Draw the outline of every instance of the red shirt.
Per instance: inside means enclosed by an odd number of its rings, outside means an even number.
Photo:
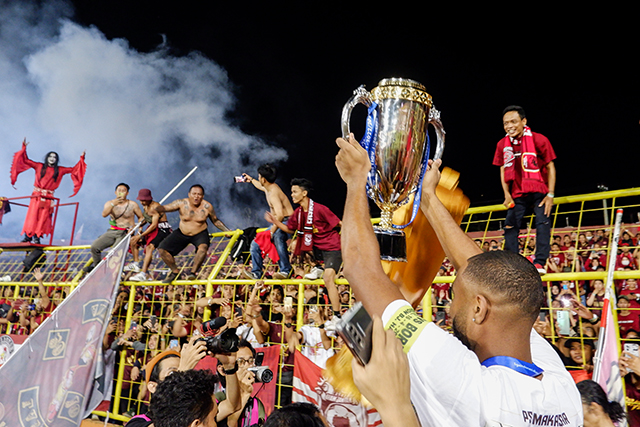
[[[328,251],[335,251],[341,249],[340,242],[340,236],[336,229],[340,223],[340,219],[324,205],[314,202],[313,223],[313,246],[319,250]],[[291,230],[297,230],[305,223],[307,216],[307,212],[302,210],[302,207],[298,207],[290,217],[286,225]]]
[[[536,151],[539,167],[544,183],[538,182],[535,192],[548,193],[548,187],[546,183],[548,182],[546,165],[550,162],[556,159],[555,153],[548,139],[544,136],[536,132],[532,132],[533,139]],[[522,176],[521,153],[521,145],[520,141],[513,141],[512,145],[515,156],[515,162],[514,166],[515,176],[510,189],[512,198],[522,197],[525,193],[521,189]],[[502,167],[504,164],[503,153],[507,137],[504,137],[498,142],[494,156],[493,165]]]
[[[640,330],[640,321],[638,311],[634,310],[630,310],[629,314],[624,316],[618,313],[618,322],[621,336],[624,336],[628,330],[632,329],[636,331]]]

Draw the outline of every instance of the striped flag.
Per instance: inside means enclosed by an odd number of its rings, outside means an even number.
[[[337,427],[365,427],[382,426],[381,418],[376,410],[367,408],[336,392],[331,385],[322,375],[322,369],[296,350],[295,357],[293,387],[293,402],[309,402],[318,406],[330,425]]]
[[[0,369],[0,427],[64,427],[79,426],[89,406],[94,388],[96,367],[100,365],[102,354],[102,341],[111,313],[129,243],[127,235],[57,308],[7,361]]]
[[[619,334],[614,312],[616,302],[613,279],[613,273],[615,269],[616,256],[622,219],[622,209],[617,209],[608,267],[608,273],[598,343],[598,347],[594,360],[594,369],[593,380],[597,382],[608,395],[609,400],[619,402],[621,406],[625,408],[625,399],[621,376],[618,363],[619,355]],[[622,420],[620,427],[625,426],[626,422]]]

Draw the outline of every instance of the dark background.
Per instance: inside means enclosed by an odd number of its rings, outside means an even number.
[[[109,38],[125,38],[135,50],[146,52],[156,49],[165,36],[171,54],[179,56],[198,50],[227,70],[238,102],[232,118],[241,129],[287,149],[290,160],[280,165],[280,182],[285,188],[292,177],[307,177],[315,183],[314,199],[342,215],[345,189],[334,166],[335,138],[340,135],[340,116],[343,105],[361,83],[371,90],[382,77],[406,77],[423,83],[440,111],[447,136],[443,162],[461,173],[461,187],[476,206],[503,202],[498,168],[491,165],[497,141],[504,135],[500,113],[510,103],[524,106],[531,129],[548,137],[556,150],[558,173],[556,195],[591,193],[602,183],[612,190],[637,186],[638,134],[637,32],[625,22],[624,11],[572,9],[518,10],[514,4],[493,8],[455,4],[446,9],[437,4],[413,7],[400,3],[350,5],[306,2],[284,7],[277,3],[157,2],[74,0],[76,22],[97,27]],[[351,125],[358,138],[362,136],[365,108],[357,108]]]

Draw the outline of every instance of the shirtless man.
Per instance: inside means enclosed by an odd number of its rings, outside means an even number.
[[[246,182],[250,182],[258,189],[264,192],[270,208],[270,212],[279,222],[286,222],[286,219],[293,214],[293,209],[289,200],[285,194],[275,182],[277,174],[275,167],[270,164],[265,164],[258,167],[259,179],[254,179],[244,172],[242,175]],[[291,271],[291,266],[287,249],[287,241],[290,235],[273,224],[270,230],[272,240],[276,248],[279,258],[278,264],[280,271],[274,274],[272,278],[279,279],[286,279],[289,275]],[[260,279],[262,275],[263,265],[262,251],[255,239],[251,244],[250,250],[252,261],[252,272],[248,275],[253,279]]]
[[[131,267],[130,269],[138,271],[134,276],[130,277],[130,281],[148,281],[147,272],[152,259],[153,250],[157,248],[163,240],[171,234],[172,230],[169,224],[165,213],[160,214],[155,210],[161,204],[153,200],[150,189],[140,189],[137,199],[143,207],[143,215],[144,219],[149,225],[143,232],[131,238],[131,247],[134,254],[134,259],[136,259],[138,244],[142,238],[146,239],[142,269],[139,269],[137,261],[135,261],[124,268]]]
[[[167,212],[179,211],[180,219],[179,229],[174,231],[159,245],[158,250],[162,259],[171,270],[162,283],[170,283],[179,276],[179,270],[173,258],[191,243],[197,248],[191,272],[186,276],[186,280],[196,280],[196,274],[204,260],[210,243],[210,239],[207,227],[207,217],[218,228],[223,231],[231,231],[217,217],[213,206],[204,199],[204,190],[201,185],[195,184],[189,189],[188,198],[174,201],[168,205],[157,205],[154,210],[161,215]]]
[[[103,208],[102,215],[104,217],[110,216],[110,226],[109,230],[94,241],[91,246],[91,251],[93,262],[91,265],[84,268],[84,272],[89,272],[98,265],[102,258],[101,255],[102,250],[112,246],[116,246],[126,235],[129,229],[135,225],[134,214],[139,220],[143,217],[142,213],[137,203],[127,199],[130,187],[126,183],[121,183],[116,186],[115,190],[116,198],[106,202]]]

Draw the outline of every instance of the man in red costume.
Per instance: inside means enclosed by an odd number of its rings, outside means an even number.
[[[35,169],[35,178],[34,187],[22,232],[25,236],[22,242],[31,242],[39,244],[41,236],[52,234],[52,217],[54,202],[53,196],[54,192],[59,186],[64,175],[70,174],[74,185],[74,192],[70,197],[75,196],[81,187],[86,170],[85,152],[83,152],[78,163],[73,168],[58,166],[59,156],[55,151],[47,153],[44,163],[36,162],[29,159],[26,152],[27,143],[25,138],[22,145],[22,149],[14,154],[11,170],[11,184],[14,185],[19,174],[31,168]]]

